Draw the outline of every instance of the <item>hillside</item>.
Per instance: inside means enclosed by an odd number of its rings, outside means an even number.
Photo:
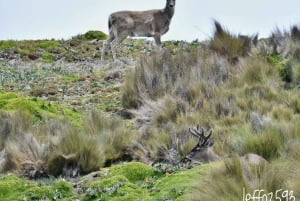
[[[256,35],[246,36],[232,34],[215,21],[215,32],[210,40],[201,42],[165,41],[161,51],[156,51],[151,41],[140,39],[127,39],[117,48],[119,61],[113,61],[110,54],[105,55],[105,61],[100,61],[100,52],[105,34],[93,31],[65,40],[14,41],[0,41],[0,155],[0,200],[192,200],[246,200],[258,190],[263,190],[260,195],[270,196],[272,192],[275,199],[295,200],[300,197],[300,123],[300,29],[296,25],[287,31],[275,30],[270,38],[258,39]],[[205,132],[211,132],[204,141],[193,137],[193,131],[201,133],[200,127]],[[189,153],[200,142],[203,152],[196,149],[195,155]],[[251,156],[264,158],[258,162]]]

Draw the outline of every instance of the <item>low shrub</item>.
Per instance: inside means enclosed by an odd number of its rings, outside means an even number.
[[[54,61],[55,60],[55,56],[53,54],[45,53],[41,55],[41,58],[43,62],[50,63]]]
[[[100,31],[89,31],[84,34],[80,35],[75,38],[77,38],[81,40],[95,40],[93,39],[101,40],[105,40],[107,37],[108,36],[104,33]]]

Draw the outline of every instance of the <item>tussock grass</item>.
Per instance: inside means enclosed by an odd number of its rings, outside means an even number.
[[[187,200],[200,200],[198,201],[204,200],[208,201],[217,200],[240,200],[242,197],[242,193],[243,193],[242,189],[246,182],[245,177],[243,171],[242,165],[239,160],[236,158],[225,162],[225,164],[221,164],[213,168],[213,169],[206,178],[202,178],[202,180],[196,183],[192,191]],[[213,181],[220,180],[220,178],[222,182],[210,182]]]
[[[155,114],[154,118],[154,122],[155,120],[158,126],[159,124],[163,126],[163,125],[168,123],[169,122],[176,122],[176,121],[181,115],[185,115],[186,114],[188,109],[188,105],[184,101],[180,100],[181,99],[175,100],[169,99],[167,98],[164,103],[164,107],[163,107],[160,109],[162,110]]]
[[[121,98],[122,106],[126,108],[136,108],[141,105],[140,100],[139,94],[137,90],[137,79],[136,72],[134,71],[130,72],[129,72],[125,78],[125,82],[124,84],[122,96]]]
[[[135,141],[137,137],[137,133],[134,131],[126,127],[124,123],[119,118],[115,117],[110,117],[105,114],[98,111],[91,111],[89,115],[85,121],[85,127],[86,133],[92,136],[96,137],[100,139],[104,147],[104,153],[106,160],[111,162],[122,159],[124,157],[128,156],[132,145]]]
[[[261,84],[265,84],[270,85],[273,81],[273,84],[275,80],[279,85],[280,83],[280,78],[277,69],[273,66],[268,63],[264,58],[246,58],[244,61],[244,68],[242,68],[241,76],[242,76],[241,82],[242,80],[245,84],[245,82],[250,85]],[[272,82],[269,81],[273,80],[272,81]]]
[[[272,114],[275,119],[286,120],[288,121],[292,119],[294,114],[292,109],[288,108],[284,106],[280,106],[280,105],[278,106],[274,108],[273,107]]]
[[[33,126],[30,114],[19,112],[15,113],[1,112],[0,118],[1,144],[1,150],[5,149],[1,156],[1,162],[0,167],[2,171],[13,171],[21,175],[35,178],[48,175],[61,176],[59,175],[71,176],[75,176],[79,174],[85,174],[97,170],[105,165],[109,165],[117,160],[125,160],[130,159],[130,152],[136,138],[136,132],[126,127],[124,123],[119,119],[115,117],[110,117],[97,111],[92,111],[86,118],[84,128],[76,126],[68,121],[43,117],[43,120]]]
[[[141,101],[145,98],[149,98],[153,100],[156,100],[161,97],[168,93],[175,94],[183,98],[184,99],[188,99],[190,95],[189,95],[187,90],[189,86],[190,86],[200,78],[200,69],[195,66],[194,68],[187,70],[189,65],[196,65],[197,58],[191,59],[188,55],[183,53],[178,55],[177,54],[173,60],[172,57],[173,57],[168,51],[164,51],[161,53],[155,53],[149,60],[149,57],[142,57],[139,66],[132,72],[127,75],[126,82],[124,87],[124,91],[122,100],[123,106],[128,107],[132,106],[135,107],[140,106]]]
[[[150,57],[142,57],[140,62],[134,71],[127,74],[123,88],[122,101],[123,106],[129,108],[136,108],[142,105],[145,99],[157,100],[168,94],[179,98],[187,102],[195,102],[196,95],[202,93],[209,97],[211,96],[215,85],[222,85],[228,77],[229,65],[227,61],[222,59],[218,59],[214,54],[207,56],[207,53],[201,51],[201,50],[194,49],[189,53],[182,53],[173,56],[167,51],[162,51],[162,53],[155,53]]]
[[[225,93],[222,97],[221,96],[219,101],[217,97],[212,101],[213,108],[213,112],[216,117],[219,118],[227,117],[228,116],[233,117],[237,115],[238,115],[238,110],[236,100],[236,96],[232,94],[227,95],[226,97]]]
[[[22,111],[11,112],[3,111],[4,110],[0,111],[0,132],[1,130],[0,136],[0,140],[1,144],[0,149],[3,149],[7,140],[23,134],[28,132],[33,128],[30,114],[26,112]]]
[[[300,84],[300,61],[298,57],[297,59],[298,55],[296,58],[293,58],[288,61],[280,71],[284,81],[291,84],[294,88],[294,86],[299,86]]]
[[[45,176],[46,171],[46,167],[45,162],[50,151],[48,147],[39,143],[35,137],[30,134],[18,137],[14,140],[9,140],[5,146],[6,160],[2,171],[16,171],[16,173],[33,178]]]
[[[276,190],[283,189],[288,189],[289,191],[293,191],[293,195],[295,196],[299,195],[298,184],[297,180],[298,176],[296,176],[299,168],[299,160],[292,162],[288,160],[283,160],[279,163],[270,164],[250,165],[241,161],[238,157],[233,157],[232,159],[228,159],[222,164],[214,166],[209,174],[205,176],[201,176],[202,179],[196,182],[192,191],[186,200],[204,200],[208,201],[217,200],[241,200],[243,197],[243,193],[248,193],[253,194],[254,190],[258,189],[262,189],[266,192],[275,194]],[[284,166],[289,168],[287,170]]]
[[[255,153],[263,157],[267,160],[270,160],[275,159],[279,157],[283,149],[284,143],[284,139],[283,135],[280,130],[280,129],[272,127],[265,130],[265,131],[258,135],[248,135],[245,140],[242,150],[242,154],[251,153]]]
[[[103,150],[103,145],[99,139],[89,135],[84,135],[79,133],[75,131],[71,131],[60,137],[59,143],[55,146],[55,150],[50,156],[48,163],[49,170],[52,175],[58,176],[62,174],[64,168],[79,168],[81,174],[85,174],[90,172],[95,171],[102,167],[105,161],[105,155],[103,154],[104,148]],[[66,160],[61,160],[62,157]]]
[[[55,146],[55,150],[51,156],[48,165],[53,167],[53,172],[57,175],[62,174],[63,168],[69,164],[74,168],[79,168],[80,172],[84,174],[94,171],[105,165],[103,164],[110,165],[113,161],[119,160],[128,155],[136,137],[136,134],[125,126],[120,119],[114,118],[110,118],[104,114],[98,111],[91,111],[89,115],[86,118],[84,132],[81,132],[77,130],[71,130],[59,137],[58,143]],[[61,158],[65,158],[62,161]]]
[[[237,35],[232,34],[223,27],[222,26],[219,22],[215,21],[214,22],[215,28],[215,32],[213,37],[210,41],[209,47],[214,51],[223,56],[226,56],[229,60],[230,62],[234,63],[238,61],[239,57],[243,57],[248,55],[250,52],[252,44],[256,44],[257,42],[258,35],[252,36],[252,37],[241,35],[235,36]]]

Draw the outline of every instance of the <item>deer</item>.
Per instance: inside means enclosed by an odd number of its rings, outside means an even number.
[[[110,45],[112,53],[113,60],[116,61],[116,53],[115,49],[117,45],[121,43],[123,40],[129,36],[134,37],[153,37],[158,48],[162,47],[161,46],[161,36],[167,32],[168,32],[171,21],[174,14],[175,8],[175,0],[166,0],[166,4],[165,8],[161,9],[150,10],[144,11],[121,11],[110,14],[108,21],[109,32],[109,36],[104,44],[102,49],[101,60],[103,61],[107,46]]]
[[[212,131],[210,128],[208,135],[205,135],[205,130],[202,126],[201,129],[199,125],[197,127],[193,128],[189,128],[189,133],[198,138],[198,142],[186,156],[185,158],[190,161],[191,161],[192,164],[200,164],[207,163],[215,161],[220,160],[220,156],[219,156],[215,153],[214,152],[211,147],[213,146],[214,142],[212,138]]]
[[[193,128],[189,128],[189,133],[193,136],[199,139],[197,143],[192,149],[184,158],[191,162],[192,166],[216,161],[221,160],[221,157],[215,153],[212,149],[212,147],[214,143],[214,141],[212,137],[212,132],[211,128],[206,136],[205,132],[206,130],[198,125],[197,126]],[[264,158],[256,154],[251,153],[247,153],[246,155],[239,157],[242,162],[246,162],[247,164],[258,165],[262,163],[269,163]]]

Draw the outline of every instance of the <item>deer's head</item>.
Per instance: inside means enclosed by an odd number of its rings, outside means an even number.
[[[199,124],[198,126],[193,128],[189,128],[189,133],[196,137],[198,141],[194,148],[186,155],[186,159],[187,159],[194,163],[198,164],[207,163],[213,161],[219,160],[220,157],[216,154],[215,154],[211,148],[213,146],[214,142],[212,138],[212,129],[208,130],[208,134],[204,134],[207,132],[203,127],[200,128]]]
[[[175,7],[175,0],[167,0],[167,7],[171,8]]]

